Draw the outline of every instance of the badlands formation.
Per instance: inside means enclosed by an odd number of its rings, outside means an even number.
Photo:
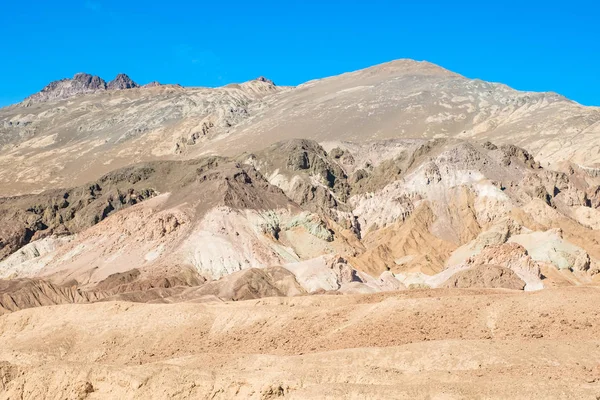
[[[281,87],[265,78],[218,88],[192,88],[154,83],[141,86],[122,73],[109,82],[86,73],[57,81],[18,104],[0,109],[0,398],[411,398],[450,399],[477,398],[600,398],[600,116],[600,109],[581,106],[557,94],[518,92],[503,85],[467,79],[430,63],[401,60],[293,87]]]

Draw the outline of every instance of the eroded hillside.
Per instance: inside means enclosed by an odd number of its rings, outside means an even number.
[[[113,398],[406,398],[441,399],[486,398],[599,398],[598,344],[600,264],[600,109],[578,105],[557,94],[519,92],[500,84],[467,79],[430,63],[400,60],[294,87],[281,87],[264,78],[218,88],[187,88],[155,82],[141,86],[122,73],[109,81],[85,73],[53,82],[21,102],[0,111],[0,398]]]
[[[149,162],[117,170],[81,187],[3,199],[0,210],[2,218],[0,276],[6,279],[32,279],[62,288],[76,288],[92,301],[130,293],[128,298],[139,301],[182,301],[216,294],[213,289],[189,289],[222,279],[221,285],[252,285],[251,293],[290,295],[330,292],[373,292],[420,287],[500,287],[534,290],[556,286],[589,284],[599,280],[600,237],[596,229],[600,203],[598,177],[572,164],[564,164],[565,173],[544,168],[525,150],[515,146],[457,140],[391,140],[360,143],[342,142],[320,143],[299,139],[276,143],[260,151],[233,157],[206,157],[193,160]],[[233,273],[264,267],[282,268],[291,274],[262,275]],[[17,309],[29,306],[21,299],[18,306],[5,299],[4,309]],[[243,295],[227,295],[223,299],[247,298]],[[55,303],[69,302],[60,297]]]

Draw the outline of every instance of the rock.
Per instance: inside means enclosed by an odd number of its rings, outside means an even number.
[[[115,79],[111,81],[107,84],[103,79],[98,76],[85,73],[77,73],[70,79],[64,79],[52,82],[42,89],[39,93],[30,96],[24,101],[28,104],[32,104],[50,101],[60,100],[91,93],[101,92],[107,90],[118,90],[129,89],[139,87],[139,85],[134,82],[125,74],[118,74]]]
[[[520,279],[524,281],[526,290],[538,290],[544,287],[541,281],[541,273],[539,264],[530,257],[524,247],[517,243],[506,243],[499,245],[495,245],[484,248],[480,253],[468,259],[466,264],[474,267],[484,265],[493,265],[512,270]]]
[[[513,158],[521,162],[527,166],[533,169],[540,169],[540,164],[534,160],[533,156],[529,152],[524,149],[511,144],[506,144],[499,147],[503,154],[503,163],[507,166],[511,164]]]
[[[115,78],[107,84],[106,88],[109,90],[120,90],[136,88],[140,86],[132,80],[126,75],[120,72]]]
[[[362,281],[358,275],[357,276],[357,271],[352,268],[343,257],[334,257],[329,263],[329,267],[335,272],[338,277],[338,282],[342,285],[348,283],[355,282],[362,283]]]
[[[496,150],[499,148],[496,145],[489,141],[487,141],[482,144],[482,145],[485,149],[492,150]]]
[[[72,80],[77,86],[83,89],[93,90],[97,90],[106,88],[106,84],[104,80],[97,76],[93,76],[89,74],[83,73],[75,74]]]
[[[515,235],[508,240],[511,242],[518,243],[527,249],[528,254],[536,261],[552,264],[559,270],[567,269],[573,271],[585,272],[589,270],[591,261],[589,255],[585,250],[566,241],[562,237],[562,233],[560,229],[551,229],[544,232],[534,232],[526,234]]]
[[[76,73],[72,79],[64,79],[52,82],[45,87],[39,92],[27,98],[30,102],[35,103],[69,98],[74,96],[97,92],[106,90],[107,86],[105,81],[100,77],[84,73]]]

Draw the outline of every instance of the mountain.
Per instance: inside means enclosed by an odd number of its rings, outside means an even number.
[[[106,90],[106,83],[102,78],[85,73],[76,73],[71,80],[67,78],[52,82],[45,87],[40,92],[28,97],[25,101],[25,105],[29,105],[33,103],[44,102],[56,100],[66,99],[71,97],[88,93],[93,93],[102,90]]]
[[[559,285],[591,283],[600,276],[599,215],[600,179],[582,168],[563,173],[542,168],[528,152],[512,145],[476,144],[463,140],[433,139],[392,140],[361,143],[342,142],[324,147],[314,141],[297,139],[275,143],[259,152],[241,154],[234,158],[210,156],[185,161],[153,161],[116,170],[84,186],[0,199],[0,278],[43,279],[58,285],[75,285],[85,291],[114,290],[122,283],[113,277],[137,271],[133,280],[141,288],[144,282],[199,282],[214,280],[245,269],[282,266],[294,274],[300,288],[309,293],[319,291],[379,291],[419,285],[425,287],[442,287],[451,276],[470,268],[503,267],[515,273],[528,291]]]
[[[119,90],[130,89],[139,87],[139,85],[133,81],[126,74],[120,73],[111,81],[106,85],[106,90]]]
[[[54,83],[20,103],[0,110],[0,330],[0,338],[10,344],[0,348],[0,391],[11,397],[35,397],[47,392],[56,397],[134,397],[160,390],[160,397],[266,398],[287,397],[389,397],[389,386],[404,390],[407,398],[469,393],[467,397],[554,396],[586,397],[595,389],[597,349],[593,339],[600,321],[592,309],[600,291],[600,159],[598,151],[600,108],[584,107],[554,93],[519,92],[500,84],[471,80],[427,62],[400,60],[287,88],[263,77],[218,88],[190,88],[155,83],[139,86],[122,73],[109,83],[85,73]],[[552,378],[552,386],[527,386],[522,377]],[[315,375],[325,374],[336,385],[315,384]],[[356,383],[340,367],[356,365]],[[207,364],[221,372],[222,379],[206,373]],[[568,348],[554,345],[569,340]],[[52,373],[44,360],[52,360]]]
[[[107,83],[102,78],[85,73],[77,73],[70,79],[64,79],[52,82],[42,89],[40,92],[30,96],[22,103],[23,106],[28,107],[35,103],[48,102],[67,99],[81,95],[94,93],[107,90],[122,90],[140,87],[125,74],[118,74],[115,79]]]
[[[0,110],[0,193],[6,196],[83,184],[115,169],[143,161],[170,159],[188,159],[198,157],[205,143],[228,133],[238,122],[251,117],[250,108],[262,106],[264,97],[290,89],[276,86],[268,80],[258,80],[216,89],[186,88],[176,85],[155,85],[119,90],[108,90],[102,80],[99,88],[95,86],[80,88],[78,80],[60,81],[56,89],[44,90],[22,103]],[[122,77],[110,82],[112,86],[132,86]],[[188,149],[194,149],[194,157],[190,156]]]
[[[214,89],[161,86],[112,91],[103,89],[103,81],[80,90],[78,80],[60,81],[61,90],[44,90],[31,99],[44,98],[43,102],[30,100],[0,110],[0,192],[8,195],[82,184],[120,167],[138,162],[162,159],[188,159],[207,154],[234,156],[243,151],[257,151],[269,144],[285,139],[304,138],[319,141],[344,140],[356,142],[400,138],[457,138],[516,145],[525,148],[545,166],[567,160],[584,167],[593,167],[600,160],[596,150],[600,117],[600,109],[582,106],[554,93],[518,92],[503,85],[468,79],[426,62],[399,60],[363,70],[309,82],[294,88],[276,86],[268,80],[256,80]]]
[[[139,279],[217,279],[242,269],[284,265],[294,273],[304,290],[342,290],[349,283],[354,290],[381,290],[385,287],[438,286],[461,270],[490,263],[476,258],[489,245],[510,255],[493,265],[514,270],[527,290],[565,282],[590,283],[600,268],[600,249],[596,243],[600,182],[595,166],[574,163],[569,154],[583,152],[580,142],[560,150],[563,157],[543,150],[569,138],[553,132],[572,132],[585,114],[593,131],[598,109],[582,107],[556,94],[517,92],[503,85],[473,81],[429,63],[401,60],[293,87],[279,87],[265,77],[216,89],[155,85],[140,87],[122,73],[109,83],[84,73],[52,84],[26,102],[0,110],[3,120],[2,193],[22,195],[0,199],[0,276],[7,278],[44,278],[55,284],[73,283],[91,291],[113,275],[139,269]],[[301,282],[306,270],[321,277],[316,282]],[[547,116],[563,112],[558,124]],[[546,248],[533,244],[542,234]],[[339,273],[331,276],[331,265],[338,265]],[[514,140],[529,146],[515,147]]]

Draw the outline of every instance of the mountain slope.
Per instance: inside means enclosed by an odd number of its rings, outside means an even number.
[[[600,109],[581,106],[553,93],[518,92],[503,85],[468,79],[429,63],[399,60],[358,71],[309,82],[294,88],[278,87],[265,78],[215,89],[185,88],[171,85],[115,90],[94,90],[65,98],[47,98],[42,102],[25,102],[0,110],[0,192],[4,195],[32,192],[91,181],[116,168],[143,161],[190,158],[209,153],[234,156],[244,151],[257,151],[282,139],[307,138],[319,141],[346,140],[355,142],[396,138],[464,138],[482,142],[490,140],[497,144],[513,144],[527,149],[545,166],[567,160],[591,168],[600,160],[599,151]]]
[[[115,287],[115,276],[132,276],[135,287],[161,287],[163,281],[197,285],[226,277],[241,270],[281,266],[289,270],[307,294],[324,291],[373,292],[415,286],[440,287],[455,274],[470,276],[469,270],[479,271],[499,267],[512,271],[529,291],[564,284],[590,284],[600,272],[600,232],[589,226],[589,220],[599,222],[600,179],[581,170],[562,173],[543,168],[524,150],[511,145],[477,144],[460,140],[402,140],[364,143],[328,142],[328,151],[316,142],[304,139],[279,142],[253,154],[245,153],[232,158],[210,156],[193,160],[150,162],[117,170],[79,188],[2,199],[0,206],[0,278],[42,279],[59,286],[74,285],[87,292],[92,299]]]
[[[432,64],[401,60],[291,88],[279,87],[265,78],[214,89],[151,84],[140,87],[123,74],[110,82],[85,74],[54,83],[19,104],[0,110],[0,351],[0,398],[258,398],[521,398],[544,397],[584,398],[600,394],[598,286],[600,282],[600,171],[597,167],[598,109],[582,107],[555,94],[518,92],[501,85],[469,80]]]
[[[215,89],[154,85],[139,87],[123,74],[108,84],[86,75],[52,85],[42,92],[48,96],[0,110],[3,121],[0,184],[4,197],[0,198],[0,279],[39,279],[52,285],[103,294],[129,276],[126,291],[177,284],[199,286],[251,268],[282,267],[291,272],[303,292],[372,292],[417,287],[441,287],[457,273],[483,285],[524,283],[525,291],[560,285],[590,284],[597,280],[600,264],[600,175],[596,169],[569,161],[569,154],[582,150],[580,143],[563,148],[560,161],[549,167],[542,150],[539,158],[510,141],[524,141],[535,149],[533,138],[548,146],[568,138],[575,125],[563,115],[558,123],[548,116],[558,110],[590,123],[599,110],[581,107],[555,94],[518,92],[501,85],[470,80],[429,63],[401,60],[291,88],[279,87],[265,78]],[[250,274],[242,276],[239,286],[250,285]],[[496,279],[500,272],[517,280]],[[22,191],[29,193],[11,197],[5,195]]]
[[[262,106],[264,96],[288,89],[274,86],[271,82],[263,79],[218,89],[196,88],[185,88],[175,85],[164,85],[126,88],[129,78],[123,77],[115,85],[124,86],[123,90],[102,89],[67,94],[51,92],[59,98],[43,97],[44,101],[35,102],[27,101],[0,110],[0,192],[2,196],[35,192],[45,189],[84,184],[118,168],[140,162],[164,159],[184,159],[183,154],[189,146],[197,149],[196,154],[200,154],[204,143],[219,135],[226,135],[233,125],[250,116],[250,109]],[[58,83],[73,85],[72,80]]]
[[[597,150],[600,127],[600,109],[581,106],[555,93],[518,92],[504,85],[465,78],[429,63],[409,60],[398,60],[362,70],[306,83],[283,95],[271,98],[269,104],[255,118],[236,127],[233,134],[214,147],[220,151],[234,152],[241,142],[244,148],[260,147],[274,140],[304,137],[320,141],[335,140],[362,141],[372,139],[409,138],[469,138],[482,142],[490,139],[495,143],[509,143],[528,149],[541,162],[555,162],[569,159],[582,164],[593,164],[600,160]]]

